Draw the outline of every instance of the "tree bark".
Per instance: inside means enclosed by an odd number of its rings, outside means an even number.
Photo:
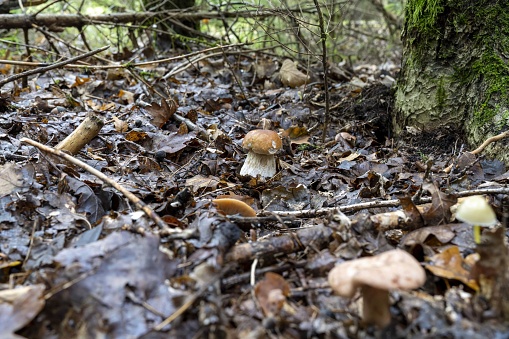
[[[484,139],[506,130],[509,123],[509,2],[504,0],[408,0],[406,8],[406,18],[402,35],[403,47],[402,71],[398,80],[396,92],[396,113],[393,118],[393,129],[398,135],[408,126],[416,127],[422,130],[431,131],[445,126],[457,128],[464,133],[473,148],[481,144]],[[509,151],[505,140],[490,145],[484,153],[509,163]]]

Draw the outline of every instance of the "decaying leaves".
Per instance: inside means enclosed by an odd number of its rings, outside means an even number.
[[[309,81],[309,76],[305,74],[298,70],[296,65],[291,59],[285,59],[280,69],[280,78],[283,85],[293,88],[299,87],[303,85]]]
[[[276,273],[269,272],[265,274],[265,278],[256,284],[255,289],[255,295],[261,308],[265,316],[277,316],[284,306],[286,299],[290,294],[290,286],[282,276]]]
[[[42,284],[35,284],[37,285],[26,286],[13,289],[7,289],[0,291],[0,337],[8,339],[23,338],[14,333],[25,326],[41,311],[45,304],[43,293],[46,287]]]

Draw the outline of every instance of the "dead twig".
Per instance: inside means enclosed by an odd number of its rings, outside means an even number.
[[[480,153],[490,144],[505,138],[509,136],[509,130],[496,135],[491,137],[485,140],[479,147],[469,153],[476,155]],[[453,165],[452,164],[443,170],[445,173],[449,173],[452,169]]]
[[[216,273],[208,280],[208,284],[205,284],[199,288],[196,292],[186,298],[187,299],[182,306],[162,322],[155,326],[150,332],[155,331],[161,331],[164,327],[168,325],[189,309],[199,297],[209,290],[210,286],[212,285],[223,276],[225,272],[227,272],[231,267],[227,266],[220,271]]]
[[[23,72],[12,76],[7,78],[0,81],[0,89],[4,85],[8,83],[27,76],[35,74],[43,73],[52,69],[58,68],[62,66],[73,62],[93,55],[103,51],[109,48],[109,46],[104,46],[104,47],[94,50],[72,58],[46,66]]]
[[[477,148],[471,152],[471,153],[475,155],[482,152],[489,144],[500,140],[506,138],[508,135],[509,137],[509,130],[492,137],[491,137],[487,139]]]
[[[390,200],[383,200],[373,201],[336,207],[331,207],[315,209],[311,209],[298,211],[265,211],[258,213],[259,217],[276,216],[302,218],[312,218],[325,215],[332,213],[336,210],[343,212],[353,212],[366,209],[386,207],[396,207],[400,206],[400,199],[392,199]],[[473,190],[469,190],[455,193],[454,195],[459,198],[475,195],[505,194],[509,194],[509,187],[497,187],[495,188],[482,188]],[[256,222],[258,218],[249,218],[235,217],[235,220],[242,221],[248,218],[250,222]],[[431,197],[424,197],[419,200],[420,203],[427,203],[431,202]],[[264,220],[263,217],[259,221]]]
[[[64,159],[69,162],[85,170],[116,189],[131,201],[138,209],[143,210],[148,217],[152,219],[165,234],[169,234],[179,232],[176,230],[170,229],[167,225],[152,209],[136,196],[118,183],[106,176],[106,175],[72,156],[61,151],[39,143],[33,140],[26,138],[21,138],[20,141],[36,147],[40,150],[54,155]]]
[[[259,241],[251,243],[247,243],[234,246],[226,255],[225,262],[243,262],[253,260],[253,258],[269,257],[273,257],[279,254],[286,254],[300,251],[310,246],[321,249],[329,243],[329,239],[332,234],[332,229],[321,225],[312,227],[298,229],[294,232],[271,238],[266,241]]]

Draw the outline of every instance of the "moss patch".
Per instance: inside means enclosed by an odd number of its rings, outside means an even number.
[[[500,57],[491,52],[485,52],[479,60],[475,61],[472,65],[472,72],[469,77],[471,81],[475,78],[486,83],[487,87],[484,93],[482,100],[474,113],[474,124],[484,124],[489,123],[494,116],[499,112],[501,106],[500,103],[505,103],[505,106],[509,105],[509,67]],[[499,104],[492,104],[496,102]]]
[[[436,24],[438,16],[444,11],[443,0],[415,0],[413,1],[408,1],[406,10],[407,18],[407,29],[412,30],[416,30],[422,33],[435,36],[438,32]]]

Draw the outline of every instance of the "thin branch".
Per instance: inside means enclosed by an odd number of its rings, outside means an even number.
[[[138,209],[143,210],[148,217],[152,219],[165,234],[169,234],[177,232],[179,231],[177,230],[170,229],[164,221],[147,205],[140,199],[121,185],[108,177],[103,173],[70,155],[27,138],[21,138],[20,141],[36,147],[40,150],[54,155],[64,159],[85,170],[116,189],[131,201]]]
[[[303,210],[299,211],[266,211],[258,213],[258,216],[263,217],[274,215],[283,217],[312,218],[328,214],[338,210],[342,212],[353,212],[366,209],[386,207],[397,207],[401,205],[399,199],[393,199],[391,200],[380,200],[342,206]],[[492,194],[509,194],[509,187],[498,187],[496,188],[483,188],[458,192],[454,194],[457,198],[475,195]],[[425,197],[420,199],[420,203],[426,203],[431,202],[431,197]],[[235,217],[235,220],[244,221],[245,218]],[[249,221],[255,222],[257,218],[249,218]]]
[[[8,83],[27,76],[40,73],[43,73],[52,69],[58,68],[62,66],[73,62],[93,55],[103,51],[109,48],[109,46],[104,46],[104,47],[97,49],[75,57],[59,62],[46,66],[26,71],[12,76],[7,78],[0,81],[0,89],[4,85]]]
[[[320,33],[320,38],[322,45],[322,64],[324,76],[324,83],[325,105],[325,119],[322,134],[322,143],[324,143],[327,135],[328,128],[330,121],[330,111],[329,109],[330,103],[328,85],[328,77],[327,48],[326,44],[327,40],[327,34],[325,30],[323,17],[321,9],[318,0],[313,0],[318,13]]]

